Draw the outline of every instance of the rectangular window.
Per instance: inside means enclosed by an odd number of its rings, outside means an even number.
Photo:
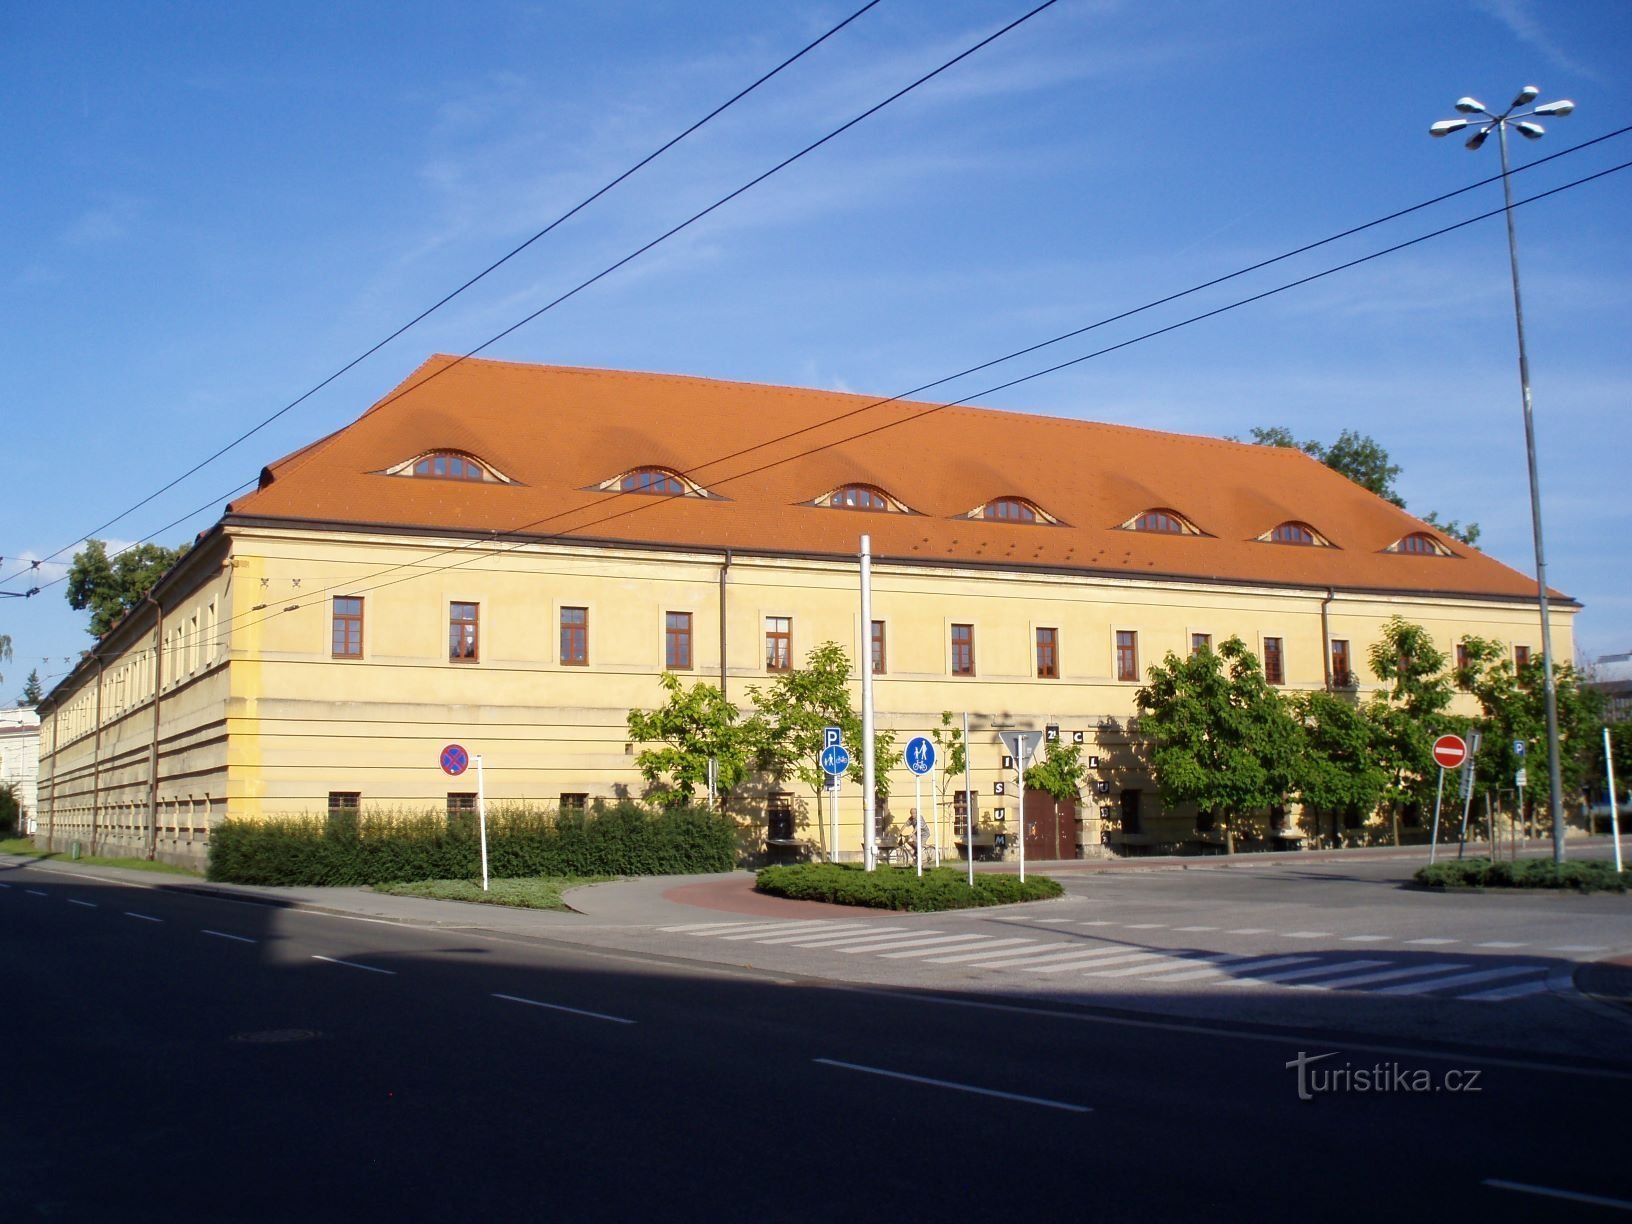
[[[978,828],[979,814],[978,794],[972,791],[956,790],[953,794],[954,834],[959,837],[967,836],[968,818],[972,806],[974,810]]]
[[[1212,635],[1203,633],[1191,633],[1190,653],[1193,656],[1203,651],[1211,649]]]
[[[587,631],[588,609],[581,607],[562,607],[560,611],[560,661],[563,666],[587,666]]]
[[[1273,685],[1283,685],[1285,681],[1285,672],[1283,646],[1283,640],[1278,637],[1267,637],[1263,639],[1264,655],[1264,669],[1266,681]]]
[[[449,625],[449,661],[474,662],[479,659],[479,609],[477,604],[454,602],[450,604]]]
[[[1116,631],[1116,673],[1118,681],[1137,681],[1139,677],[1137,635],[1136,631]]]
[[[885,621],[875,620],[871,622],[871,665],[873,674],[877,675],[886,673],[886,646]]]
[[[477,796],[475,792],[449,792],[446,796],[446,805],[447,815],[451,818],[461,815],[473,814],[477,811],[476,804]]]
[[[1460,643],[1455,646],[1455,666],[1459,674],[1458,687],[1466,690],[1469,686],[1461,680],[1460,674],[1470,666],[1470,656],[1468,646],[1464,643]]]
[[[975,672],[973,637],[973,626],[968,624],[952,624],[951,629],[951,670],[953,675],[973,676]]]
[[[588,804],[588,793],[562,793],[559,798],[559,811],[585,811]]]
[[[791,671],[791,617],[765,617],[765,649],[766,671],[776,673],[785,673]]]
[[[333,601],[332,630],[332,656],[336,658],[361,658],[363,653],[363,599],[359,597],[336,597]]]
[[[1036,629],[1036,673],[1039,678],[1059,678],[1058,644],[1058,632],[1056,628],[1041,627]]]
[[[692,666],[692,614],[685,612],[667,612],[665,620],[665,667],[670,670],[689,670]]]
[[[1120,797],[1121,809],[1121,831],[1125,834],[1138,834],[1142,833],[1141,791],[1137,789],[1123,790]]]
[[[1514,650],[1514,660],[1516,669],[1521,670],[1528,666],[1530,661],[1530,647],[1523,645],[1515,645]]]
[[[1348,687],[1352,680],[1349,645],[1348,640],[1331,639],[1331,679],[1334,687]]]
[[[790,792],[774,791],[768,796],[767,809],[767,840],[774,842],[784,842],[793,841],[795,837],[795,825],[792,801],[793,797]]]
[[[355,833],[360,809],[361,792],[328,792],[328,827],[330,832],[339,833]]]

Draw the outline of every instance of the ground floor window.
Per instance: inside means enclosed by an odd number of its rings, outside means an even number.
[[[584,811],[588,804],[588,793],[562,793],[559,798],[559,810],[564,811]]]
[[[789,792],[772,792],[768,798],[767,807],[767,839],[773,841],[790,841],[794,839],[794,816],[792,802],[793,795]]]

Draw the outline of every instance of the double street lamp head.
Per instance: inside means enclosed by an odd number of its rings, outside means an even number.
[[[1454,104],[1456,110],[1463,115],[1482,116],[1482,120],[1462,118],[1438,121],[1430,127],[1430,135],[1438,138],[1471,126],[1480,128],[1466,141],[1466,147],[1474,151],[1482,145],[1491,132],[1510,125],[1528,139],[1539,139],[1545,131],[1541,124],[1529,121],[1532,116],[1565,116],[1574,111],[1574,103],[1566,99],[1541,105],[1519,114],[1514,113],[1533,102],[1540,92],[1536,86],[1528,85],[1522,88],[1507,109],[1499,114],[1491,111],[1475,98],[1464,96]]]

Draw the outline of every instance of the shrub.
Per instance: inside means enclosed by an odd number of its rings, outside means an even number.
[[[1629,873],[1616,873],[1612,862],[1593,860],[1556,864],[1550,859],[1498,862],[1477,858],[1464,860],[1452,860],[1423,867],[1415,875],[1416,882],[1428,886],[1459,888],[1575,889],[1581,891],[1628,891]]]
[[[1057,898],[1064,893],[1059,882],[1034,875],[1022,882],[1017,876],[981,874],[971,888],[963,872],[950,866],[927,870],[920,878],[913,868],[880,867],[869,873],[856,864],[815,863],[768,867],[757,873],[756,887],[759,891],[783,897],[877,908],[925,912]]]
[[[212,832],[207,878],[215,881],[278,886],[332,886],[480,877],[480,835],[475,817],[441,813],[363,813],[336,826],[323,816],[226,820]],[[520,806],[497,809],[488,816],[489,875],[496,878],[678,874],[731,870],[736,861],[736,830],[730,818],[701,809],[651,810],[628,803],[568,813]]]

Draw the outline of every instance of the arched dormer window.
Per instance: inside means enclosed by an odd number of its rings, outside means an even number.
[[[478,482],[512,483],[509,478],[467,453],[450,450],[434,450],[387,469],[385,474],[408,477]]]
[[[1134,531],[1159,534],[1188,535],[1196,536],[1203,534],[1191,522],[1171,509],[1163,508],[1152,508],[1141,513],[1119,525],[1120,529]]]
[[[655,466],[643,466],[628,471],[597,486],[603,491],[625,492],[672,496],[707,497],[708,493],[702,487],[671,469]]]
[[[1413,532],[1398,540],[1385,551],[1401,554],[1444,557],[1454,555],[1449,548],[1434,536],[1425,532]]]
[[[1318,547],[1333,547],[1330,541],[1306,523],[1295,521],[1287,521],[1276,526],[1257,538],[1263,542]]]
[[[1057,520],[1030,500],[1014,496],[1007,496],[994,499],[970,511],[963,517],[1005,523],[1057,525]]]
[[[887,513],[906,513],[906,507],[876,487],[862,484],[853,484],[841,487],[817,500],[816,504],[828,507]]]

